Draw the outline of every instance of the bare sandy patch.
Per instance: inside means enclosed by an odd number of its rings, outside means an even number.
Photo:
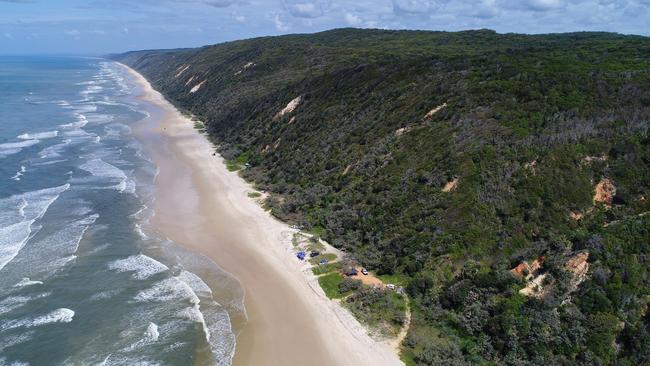
[[[616,187],[612,181],[607,178],[603,178],[595,187],[595,193],[593,197],[593,204],[602,203],[607,206],[611,206],[614,197],[616,193]]]
[[[428,119],[432,117],[441,110],[447,106],[447,104],[446,102],[434,108],[429,111],[424,117],[424,119]]]
[[[180,77],[187,69],[189,69],[191,65],[187,64],[188,65],[182,65],[180,68],[180,69],[174,77],[176,79]]]
[[[192,87],[192,90],[191,88],[190,93],[195,93],[206,83],[207,79]]]
[[[444,187],[442,189],[443,192],[451,192],[455,190],[458,186],[459,182],[459,178],[454,178],[454,179],[446,183]]]
[[[284,108],[275,115],[274,119],[278,119],[282,117],[287,114],[292,113],[300,104],[302,100],[302,96],[298,96],[288,103],[285,108]]]

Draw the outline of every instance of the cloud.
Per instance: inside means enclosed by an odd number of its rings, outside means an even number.
[[[34,1],[32,0],[0,0],[0,2],[17,3],[34,3]]]
[[[13,40],[14,38],[12,34],[10,33],[4,33],[4,36],[8,39],[9,39]]]
[[[410,14],[427,13],[433,10],[437,9],[441,6],[441,2],[434,0],[392,0],[393,9],[396,14]]]
[[[227,7],[237,2],[234,0],[201,0],[198,2],[201,2],[214,7]]]
[[[68,30],[64,31],[65,34],[71,36],[79,36],[81,34],[79,30],[74,29],[72,30]]]
[[[239,2],[238,0],[168,0],[172,2],[192,3],[203,4],[219,8],[223,8],[228,7]],[[155,2],[158,3],[158,1]]]
[[[346,23],[352,26],[357,26],[361,24],[362,23],[362,19],[359,16],[349,13],[346,12],[344,16]]]
[[[283,3],[285,10],[295,17],[308,18],[317,18],[323,16],[326,11],[328,10],[330,3],[328,0],[283,0]]]
[[[498,14],[500,9],[495,0],[483,0],[474,7],[472,13],[475,17],[483,19],[487,19],[495,17]]]
[[[289,25],[282,21],[282,20],[279,14],[276,14],[274,18],[274,22],[276,30],[281,32],[285,32],[289,30]]]
[[[513,9],[535,11],[547,11],[562,8],[566,6],[566,0],[512,0],[505,3],[503,7]]]

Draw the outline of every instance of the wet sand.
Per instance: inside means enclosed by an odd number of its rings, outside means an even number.
[[[142,90],[139,98],[152,106],[153,115],[136,129],[136,135],[143,145],[145,152],[160,169],[154,185],[156,189],[152,225],[165,236],[185,247],[205,255],[239,280],[245,291],[245,303],[248,319],[244,324],[232,324],[239,331],[233,365],[402,365],[388,342],[378,342],[369,337],[363,327],[337,303],[326,298],[315,278],[293,255],[291,239],[295,231],[266,212],[246,194],[253,188],[236,174],[228,171],[223,161],[206,138],[195,129],[192,122],[183,116],[157,92],[153,90],[146,80],[134,71],[129,69]]]

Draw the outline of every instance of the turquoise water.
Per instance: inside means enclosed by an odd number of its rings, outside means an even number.
[[[184,250],[155,232],[148,224],[156,168],[144,155],[130,128],[149,116],[151,107],[136,99],[137,89],[123,68],[112,62],[99,59],[42,57],[0,57],[0,247],[0,365],[177,365],[206,364],[229,365],[235,345],[235,335],[231,328],[231,318],[244,315],[241,289],[236,280],[224,273],[210,260]]]

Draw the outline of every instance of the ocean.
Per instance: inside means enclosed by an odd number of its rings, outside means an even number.
[[[157,167],[148,160],[133,133],[134,126],[151,120],[153,107],[136,98],[138,89],[126,70],[112,61],[90,58],[0,56],[0,365],[230,365],[235,347],[235,331],[232,325],[233,318],[244,318],[243,291],[238,282],[205,257],[186,250],[159,234],[149,224]]]

